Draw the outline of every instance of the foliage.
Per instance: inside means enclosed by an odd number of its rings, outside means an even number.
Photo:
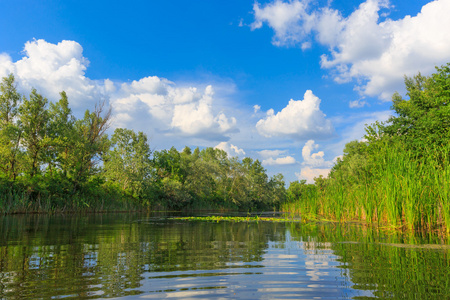
[[[447,144],[450,137],[450,108],[449,104],[450,94],[450,63],[440,68],[436,68],[437,72],[428,77],[422,76],[420,73],[412,78],[405,77],[405,82],[408,99],[404,99],[396,92],[392,98],[393,103],[392,108],[396,114],[389,119],[387,123],[381,126],[381,133],[390,136],[394,136],[400,140],[417,154],[424,150],[429,145],[434,145],[441,146]]]
[[[123,190],[128,192],[132,197],[144,199],[147,195],[148,189],[150,182],[151,160],[150,161],[151,152],[147,140],[147,136],[142,132],[136,133],[132,130],[117,128],[114,133],[111,139],[111,144],[112,148],[104,155],[104,165],[105,177],[111,184],[115,184]]]
[[[289,199],[294,199],[284,205],[284,209],[301,213],[305,216],[323,215],[327,218],[338,220],[357,219],[392,228],[407,228],[411,230],[437,230],[450,235],[450,110],[448,105],[450,100],[450,63],[428,77],[419,74],[412,78],[405,78],[408,99],[403,99],[398,93],[394,93],[392,108],[395,114],[385,123],[378,122],[366,127],[365,140],[349,142],[345,147],[343,156],[333,167],[327,179],[317,178],[315,186],[318,192],[312,196],[304,192],[307,186],[300,183],[292,183],[288,191]]]
[[[21,132],[21,143],[24,147],[25,153],[25,165],[24,172],[31,177],[40,173],[40,168],[41,164],[47,162],[44,156],[46,150],[49,146],[50,142],[48,135],[49,114],[47,108],[48,100],[41,95],[37,93],[36,89],[33,89],[28,100],[24,97],[22,104],[19,108],[19,119],[18,126]]]
[[[180,153],[173,147],[169,150],[155,151],[153,161],[156,187],[159,187],[160,198],[164,199],[163,203],[171,208],[181,208],[185,207],[198,208],[229,208],[252,209],[264,209],[276,207],[284,200],[285,194],[283,177],[279,174],[269,179],[264,168],[259,161],[254,161],[247,157],[241,162],[235,158],[228,158],[227,153],[220,149],[206,148],[200,151],[197,147],[193,152],[187,147]]]
[[[276,208],[285,198],[284,180],[281,174],[269,178],[259,161],[246,158],[242,161],[228,157],[226,152],[215,148],[196,149],[192,151],[187,147],[180,152],[175,148],[151,152],[147,137],[144,133],[117,127],[110,140],[106,133],[109,127],[111,112],[105,108],[105,103],[97,104],[93,111],[86,110],[83,119],[73,117],[66,92],[61,92],[59,102],[51,103],[34,89],[28,98],[22,96],[15,90],[14,75],[2,79],[0,87],[0,189],[4,192],[0,196],[0,212],[58,211],[77,210],[102,210],[108,207],[148,208],[152,206],[169,209],[215,208],[254,209]]]
[[[17,92],[14,81],[14,75],[2,79],[0,86],[0,166],[0,188],[3,192],[0,196],[0,211],[11,212],[46,211],[84,209],[93,206],[100,210],[104,208],[103,201],[109,197],[112,204],[120,198],[120,192],[106,187],[102,188],[104,181],[99,175],[99,168],[96,167],[103,153],[108,150],[109,141],[105,133],[108,127],[110,112],[103,113],[103,105],[98,105],[93,112],[86,111],[84,119],[76,120],[72,115],[66,94],[62,91],[61,98],[58,102],[48,104],[48,100],[33,89],[29,97],[23,97]]]
[[[14,76],[12,75],[2,79],[2,83],[0,85],[0,166],[1,174],[6,177],[14,180],[18,173],[19,164],[21,153],[19,147],[20,135],[20,131],[15,121],[18,111],[18,103],[20,99],[20,96],[14,84]]]
[[[234,222],[258,222],[262,221],[271,222],[299,222],[299,220],[297,219],[282,218],[266,217],[255,216],[253,217],[249,216],[245,217],[240,217],[220,216],[208,216],[204,217],[175,217],[171,219],[178,220],[196,221],[217,222],[223,221]]]

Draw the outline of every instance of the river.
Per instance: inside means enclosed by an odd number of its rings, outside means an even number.
[[[171,219],[172,215],[164,213],[123,213],[119,214],[97,214],[70,216],[24,215],[0,217],[0,299],[101,299],[106,298],[129,299],[316,299],[366,299],[371,298],[404,299],[450,299],[450,245],[432,234],[423,236],[395,233],[380,233],[367,227],[356,224],[313,223],[305,224],[294,222],[283,223],[262,221],[249,223],[185,221]]]

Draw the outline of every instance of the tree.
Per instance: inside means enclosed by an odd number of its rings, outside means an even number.
[[[395,93],[392,99],[393,103],[392,108],[397,115],[391,117],[386,123],[379,126],[380,135],[387,135],[402,140],[405,144],[417,154],[420,155],[424,148],[430,145],[440,146],[448,143],[450,136],[450,63],[441,67],[436,67],[437,72],[428,77],[419,74],[411,78],[405,76],[405,82],[408,99],[403,99],[399,93]],[[378,131],[372,128],[372,133]]]
[[[147,137],[143,132],[136,133],[132,130],[117,128],[114,133],[111,139],[111,143],[112,149],[109,150],[105,156],[104,166],[105,170],[105,176],[108,181],[115,183],[123,190],[135,197],[145,197],[150,182],[151,168],[151,152],[148,144]]]
[[[287,195],[285,185],[284,176],[280,173],[277,174],[271,177],[268,183],[270,192],[269,205],[271,204],[274,207],[276,207],[285,201]]]
[[[85,118],[75,121],[74,128],[75,132],[73,138],[74,147],[70,151],[68,155],[69,166],[68,167],[68,175],[74,182],[74,192],[82,185],[80,184],[87,182],[89,177],[99,172],[97,165],[101,161],[102,155],[108,151],[109,147],[109,141],[106,132],[109,127],[110,121],[111,111],[110,109],[104,113],[104,102],[95,106],[95,108],[93,112],[86,110],[84,117]]]
[[[66,94],[64,91],[60,93],[61,97],[59,101],[55,103],[50,103],[49,116],[49,135],[51,138],[51,148],[48,153],[50,170],[52,173],[54,165],[58,171],[61,172],[64,177],[67,177],[67,174],[70,168],[72,158],[70,154],[75,145],[76,137],[74,123],[75,125],[75,119],[69,106],[69,102]]]
[[[336,163],[332,168],[328,177],[331,180],[340,179],[342,184],[352,184],[360,181],[372,175],[369,172],[369,163],[370,159],[369,154],[369,144],[365,141],[361,141],[355,140],[346,144],[344,148],[342,158],[338,158]],[[321,183],[323,180],[318,179]],[[321,189],[325,186],[322,184]]]
[[[0,85],[0,169],[6,177],[14,180],[18,173],[18,161],[21,154],[19,146],[20,142],[21,133],[15,121],[18,111],[18,103],[20,100],[20,95],[16,89],[14,76],[11,73],[8,77],[4,77]]]
[[[270,194],[268,192],[268,177],[264,168],[259,160],[252,161],[254,160],[246,156],[242,161],[242,165],[244,169],[247,184],[248,196],[247,202],[251,207],[256,206],[262,206],[266,205],[271,202]]]
[[[50,139],[48,136],[48,128],[49,116],[47,108],[48,100],[41,95],[37,93],[36,89],[33,89],[28,100],[25,96],[23,102],[19,109],[20,128],[22,132],[22,137],[21,142],[26,150],[27,165],[24,171],[32,177],[40,172],[40,166],[44,159],[44,154],[50,143]]]
[[[11,74],[7,77],[4,77],[0,86],[0,128],[2,129],[6,126],[13,123],[13,121],[17,114],[18,110],[17,106],[20,99],[20,95],[17,91],[15,84],[15,79],[13,74]]]
[[[318,178],[314,178],[315,184],[308,184],[306,180],[295,181],[290,183],[289,187],[286,193],[286,197],[288,201],[294,201],[292,202],[298,201],[303,203],[307,203],[316,197],[317,197],[317,191],[321,190],[320,182],[323,178],[321,174]]]

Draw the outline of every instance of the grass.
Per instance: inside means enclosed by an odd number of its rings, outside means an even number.
[[[449,158],[450,144],[439,148],[430,149],[418,158],[413,156],[411,152],[399,145],[395,145],[388,147],[381,147],[371,158],[370,169],[366,177],[356,178],[350,183],[345,174],[338,174],[332,179],[328,180],[325,190],[315,195],[314,199],[306,198],[286,203],[280,208],[284,211],[302,215],[302,218],[313,218],[313,216],[320,216],[337,221],[345,221],[356,220],[374,224],[386,228],[394,228],[412,231],[436,231],[448,235],[450,234],[450,165]]]
[[[175,217],[171,219],[178,220],[195,221],[218,222],[222,221],[233,222],[257,222],[261,221],[268,222],[299,222],[299,220],[286,218],[281,218],[261,217],[257,216],[253,217],[248,216],[246,217],[241,217],[221,216],[207,216],[203,217]]]
[[[106,189],[100,189],[93,191],[86,191],[77,193],[73,195],[67,195],[43,193],[34,193],[25,187],[11,184],[6,184],[0,185],[0,214],[46,213],[62,213],[83,212],[132,211],[149,209],[149,205],[142,203],[130,198],[117,193],[115,191]]]

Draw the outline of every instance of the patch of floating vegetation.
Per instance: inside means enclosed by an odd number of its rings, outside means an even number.
[[[217,222],[221,221],[238,222],[257,222],[261,221],[270,222],[300,222],[300,219],[281,218],[263,217],[256,216],[252,217],[249,216],[245,217],[218,216],[217,216],[206,216],[202,217],[176,217],[170,218],[176,220],[198,221]]]

